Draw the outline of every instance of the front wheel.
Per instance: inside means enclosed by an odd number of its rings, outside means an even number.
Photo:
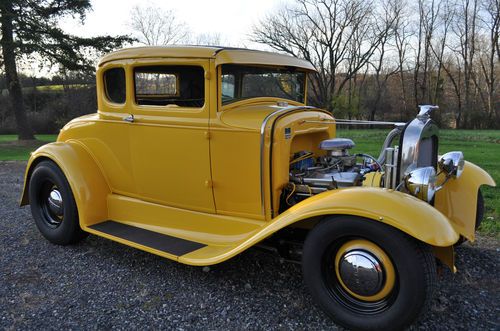
[[[387,225],[358,217],[344,216],[326,219],[311,230],[304,244],[302,265],[304,280],[313,297],[324,311],[338,323],[350,329],[363,330],[399,330],[413,323],[430,303],[436,282],[436,268],[435,259],[428,246]]]

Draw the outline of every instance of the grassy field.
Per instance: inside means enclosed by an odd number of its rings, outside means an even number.
[[[21,160],[28,160],[30,152],[42,145],[49,142],[55,141],[57,135],[36,135],[37,141],[17,141],[17,135],[0,135],[0,161]]]
[[[462,151],[466,159],[482,167],[493,177],[496,183],[500,185],[500,130],[440,130],[440,153],[457,150]],[[56,140],[56,135],[37,135],[38,142],[32,143],[17,143],[15,135],[0,135],[0,160],[27,160],[30,152],[45,143]],[[349,137],[357,144],[353,152],[363,152],[378,156],[380,149],[388,130],[345,130],[339,129],[337,135],[339,137]],[[485,218],[480,229],[481,233],[500,237],[500,188],[483,187],[482,191],[485,199],[486,209]]]

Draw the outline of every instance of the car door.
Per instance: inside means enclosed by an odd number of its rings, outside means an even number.
[[[208,100],[209,88],[206,72],[209,64],[208,60],[186,59],[168,59],[168,64],[163,60],[142,60],[133,64],[130,73],[134,82],[133,121],[130,126],[131,130],[131,149],[134,176],[140,197],[145,200],[170,206],[206,212],[215,212],[211,181],[209,147],[209,104]]]
[[[130,93],[126,93],[131,82],[126,79],[126,65],[121,61],[111,61],[98,68],[96,79],[98,110],[98,115],[89,115],[89,121],[76,127],[73,127],[72,132],[76,134],[80,142],[86,146],[87,150],[91,152],[106,176],[109,185],[114,193],[125,195],[133,195],[137,193],[130,156],[130,127],[128,122],[124,120],[130,112]]]

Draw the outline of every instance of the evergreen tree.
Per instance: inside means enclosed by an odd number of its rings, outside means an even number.
[[[34,139],[33,131],[29,123],[24,106],[21,86],[19,82],[17,60],[23,55],[37,55],[50,62],[60,64],[64,69],[87,72],[94,70],[92,63],[88,56],[93,51],[108,52],[123,45],[124,43],[133,41],[127,36],[102,36],[91,38],[83,38],[65,33],[58,25],[58,20],[66,16],[78,17],[83,22],[87,11],[91,9],[90,0],[0,0],[0,46],[3,58],[0,62],[4,66],[6,84],[8,89],[17,126],[19,139]]]

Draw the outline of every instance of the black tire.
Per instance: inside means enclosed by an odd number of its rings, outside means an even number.
[[[312,296],[322,309],[337,323],[350,329],[359,330],[400,330],[413,323],[429,307],[436,285],[436,263],[430,247],[387,225],[371,220],[349,216],[329,218],[321,222],[311,230],[304,244],[302,265],[304,280]],[[382,268],[364,269],[360,267],[346,270],[356,270],[346,281],[351,281],[351,288],[341,280],[345,265],[335,260],[344,252],[339,261],[347,261],[346,256],[366,253],[373,258],[384,254],[384,259],[374,259],[387,262],[378,264]],[[379,276],[379,287],[371,287],[377,291],[367,297],[371,300],[364,300],[364,294],[349,292],[353,288],[370,283],[360,276],[364,270],[370,270]],[[369,244],[377,254],[371,254],[370,249],[358,249],[344,250],[352,243]],[[388,270],[392,271],[390,276]],[[380,295],[384,297],[375,298]]]
[[[484,217],[484,199],[481,191],[479,188],[478,192],[477,203],[476,211],[475,230],[477,231],[481,224]],[[461,245],[467,241],[466,237],[460,236],[459,240],[453,245],[457,247]]]
[[[65,245],[76,243],[88,235],[86,232],[82,231],[79,225],[79,220],[77,208],[75,200],[69,184],[65,176],[59,167],[51,161],[41,161],[34,169],[29,182],[29,198],[31,210],[36,226],[44,237],[54,244]]]

